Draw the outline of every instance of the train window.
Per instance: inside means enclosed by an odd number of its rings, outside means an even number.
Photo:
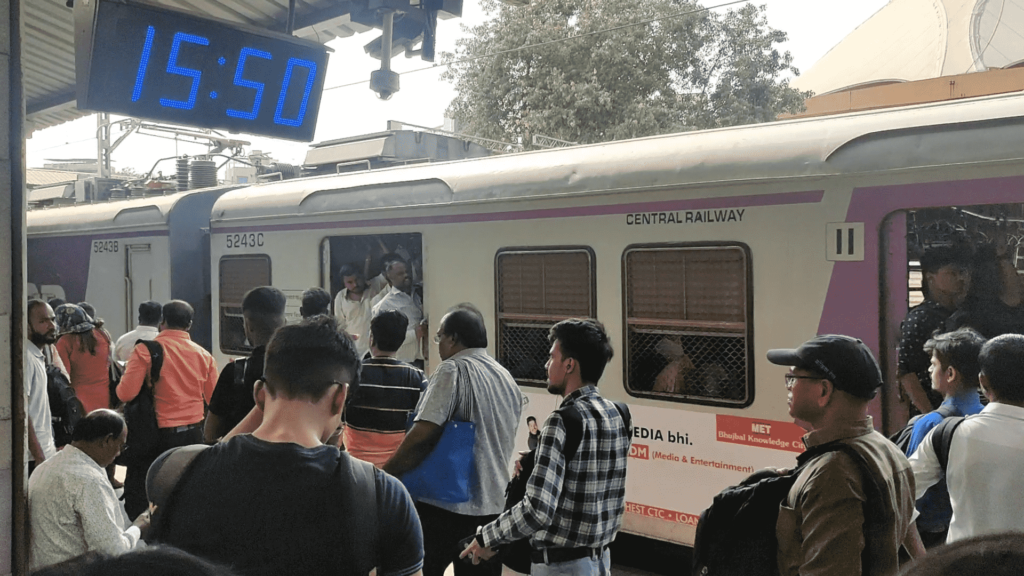
[[[633,395],[695,403],[746,407],[753,401],[751,362],[752,330],[751,271],[749,249],[741,244],[677,245],[630,246],[623,254],[624,308],[625,312],[624,337],[625,345],[624,378],[627,390]]]
[[[252,349],[245,337],[241,304],[246,292],[254,287],[271,285],[271,261],[268,255],[248,255],[223,257],[219,262],[220,277],[219,285],[220,319],[220,350],[227,354],[235,354],[248,355]]]
[[[548,333],[551,326],[564,319],[574,317],[591,318],[596,316],[594,260],[592,249],[584,247],[505,249],[498,252],[496,259],[496,293],[498,332],[497,343],[498,359],[522,385],[545,386],[547,379],[545,367],[549,351]]]

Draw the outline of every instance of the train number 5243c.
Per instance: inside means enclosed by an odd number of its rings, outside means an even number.
[[[244,233],[242,234],[228,234],[226,237],[226,248],[231,249],[259,247],[264,246],[264,237],[263,233]]]

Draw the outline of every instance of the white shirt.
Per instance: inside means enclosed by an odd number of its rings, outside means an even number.
[[[153,326],[139,325],[136,329],[126,333],[119,338],[115,345],[114,355],[115,359],[123,363],[127,362],[138,340],[152,340],[157,336],[159,332],[158,328]]]
[[[951,443],[946,477],[953,513],[946,543],[986,534],[1009,531],[1024,531],[1024,462],[1024,408],[993,402],[986,406],[980,414],[969,416],[956,430]],[[920,498],[926,490],[943,477],[933,444],[933,433],[929,433],[909,459],[915,477],[916,497]]]
[[[346,331],[349,335],[356,335],[360,338],[354,341],[360,359],[369,351],[369,326],[371,318],[372,305],[378,295],[387,288],[387,281],[382,274],[368,280],[367,285],[358,302],[347,299],[348,292],[347,288],[341,290],[336,296],[334,303],[334,309],[339,329]]]
[[[47,380],[44,356],[42,350],[30,341],[26,339],[25,348],[26,353],[24,362],[25,386],[28,399],[27,410],[31,423],[44,455],[48,459],[52,457],[57,453],[53,436],[53,426],[47,390]]]
[[[391,288],[379,302],[373,306],[373,317],[381,311],[393,309],[402,312],[407,317],[409,321],[404,342],[397,352],[395,358],[402,361],[410,363],[414,361],[423,359],[421,347],[415,331],[423,319],[422,304],[418,296],[409,295],[393,285]]]
[[[140,539],[140,529],[134,526],[125,528],[127,522],[105,471],[89,455],[69,444],[60,453],[41,464],[29,479],[28,500],[31,535],[30,566],[32,570],[67,560],[90,551],[118,554],[133,549]]]

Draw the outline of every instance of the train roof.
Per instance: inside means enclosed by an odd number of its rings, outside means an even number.
[[[754,183],[779,179],[814,179],[830,175],[863,173],[961,163],[1024,159],[1024,95],[1006,95],[833,116],[767,123],[437,164],[420,165],[261,184],[226,193],[215,203],[211,224],[230,225],[241,221],[288,217],[314,217],[320,214],[371,210],[388,207],[408,207],[585,194],[610,193],[648,189],[689,188],[728,182]]]
[[[165,228],[172,213],[186,198],[211,194],[220,194],[239,187],[239,185],[229,185],[179,192],[162,196],[145,197],[31,210],[27,212],[28,236],[89,234],[106,231],[127,231]]]

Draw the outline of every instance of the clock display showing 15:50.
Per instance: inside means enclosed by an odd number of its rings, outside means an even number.
[[[226,25],[222,22],[199,19],[180,13],[101,1],[98,12],[89,86],[89,108],[198,126],[274,136],[296,140],[312,140],[326,68],[327,54],[324,46],[270,34],[262,34]]]

